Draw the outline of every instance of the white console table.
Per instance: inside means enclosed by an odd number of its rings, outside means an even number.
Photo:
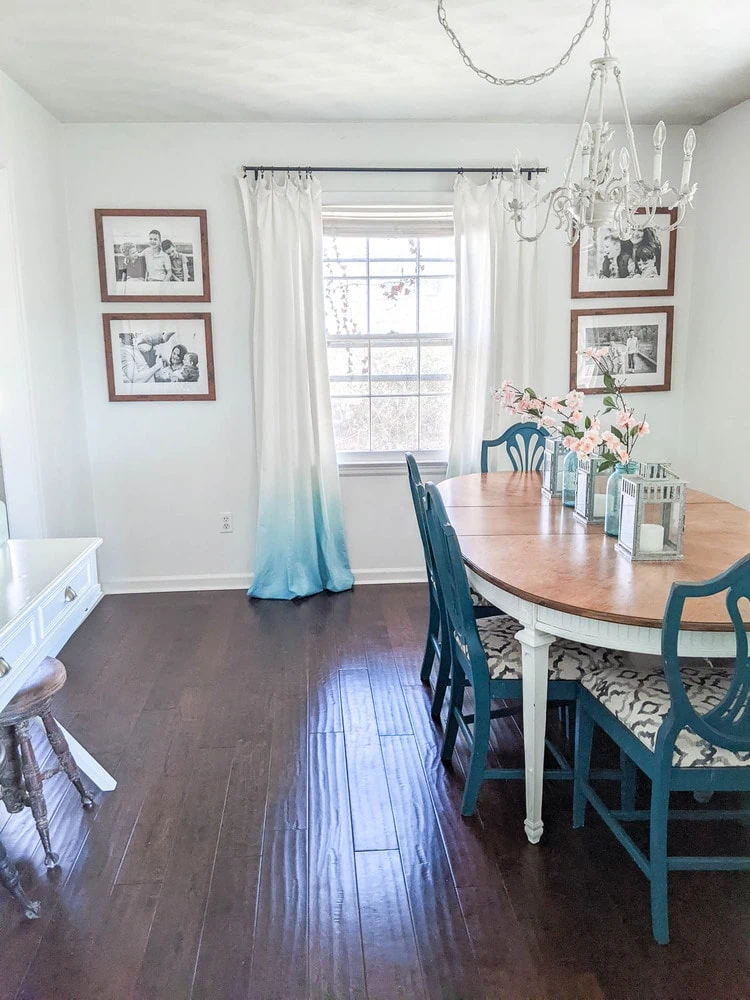
[[[71,539],[12,539],[0,546],[0,710],[6,705],[44,657],[57,654],[103,596],[98,577],[96,551],[103,541],[98,538],[75,538]],[[101,790],[109,791],[116,787],[116,781],[85,749],[71,734],[65,731],[71,752],[79,767]]]

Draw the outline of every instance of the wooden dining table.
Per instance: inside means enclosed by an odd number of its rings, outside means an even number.
[[[471,584],[482,596],[524,625],[517,637],[521,645],[526,799],[525,831],[530,843],[538,843],[543,833],[542,799],[547,699],[548,651],[556,636],[595,646],[637,653],[660,654],[662,615],[673,582],[702,581],[717,575],[750,551],[750,512],[705,493],[688,489],[683,559],[669,562],[632,562],[615,548],[616,540],[604,534],[602,524],[584,524],[556,498],[543,497],[539,473],[502,472],[466,475],[445,480],[438,486],[450,519],[456,531]],[[689,657],[727,657],[735,654],[735,636],[721,595],[687,601],[679,641],[680,654]],[[750,631],[750,601],[742,610]]]

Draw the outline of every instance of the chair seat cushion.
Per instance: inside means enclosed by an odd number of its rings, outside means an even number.
[[[0,713],[0,727],[14,724],[24,718],[35,715],[39,706],[59,692],[66,682],[66,669],[60,660],[48,656],[39,665],[32,675],[28,677],[10,702]]]
[[[522,676],[521,646],[515,635],[524,627],[515,620],[505,616],[495,616],[477,620],[477,628],[485,651],[491,679],[520,680]],[[619,665],[623,662],[619,653],[582,645],[563,639],[555,639],[549,649],[549,679],[577,681],[587,672],[597,670],[607,663]]]
[[[668,712],[671,703],[667,681],[660,662],[652,668],[624,663],[619,665],[608,665],[597,671],[583,676],[581,683],[609,712],[632,732],[650,751],[654,751],[658,731]],[[682,664],[681,672],[689,699],[698,713],[703,714],[716,706],[726,694],[732,677],[733,665],[725,666],[707,661],[694,664]],[[676,739],[672,763],[676,767],[750,766],[750,753],[733,751],[712,745],[685,727]]]

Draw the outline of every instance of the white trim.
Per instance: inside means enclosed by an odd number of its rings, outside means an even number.
[[[253,574],[207,574],[193,576],[187,575],[168,577],[147,577],[125,578],[101,582],[104,594],[109,595],[227,590],[247,590],[253,582]],[[379,568],[354,570],[355,584],[362,585],[397,583],[421,583],[426,581],[426,573],[423,567],[410,567]]]
[[[340,462],[338,466],[340,476],[345,477],[386,476],[399,476],[407,474],[407,468],[404,460],[389,460],[387,461],[350,462]],[[418,461],[418,465],[423,477],[434,477],[445,478],[447,467],[447,460],[436,460]]]

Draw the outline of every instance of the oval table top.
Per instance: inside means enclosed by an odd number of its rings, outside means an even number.
[[[750,552],[750,512],[701,492],[688,489],[683,559],[664,563],[632,562],[614,549],[616,540],[604,534],[602,525],[585,525],[558,499],[547,499],[542,495],[540,473],[509,473],[471,474],[443,481],[438,487],[460,542],[464,560],[476,574],[502,589],[532,603],[575,615],[633,626],[661,628],[665,605],[672,582],[702,581],[713,577]],[[684,629],[712,632],[732,630],[722,595],[687,601],[683,622]],[[743,619],[750,625],[750,602],[742,602]]]

